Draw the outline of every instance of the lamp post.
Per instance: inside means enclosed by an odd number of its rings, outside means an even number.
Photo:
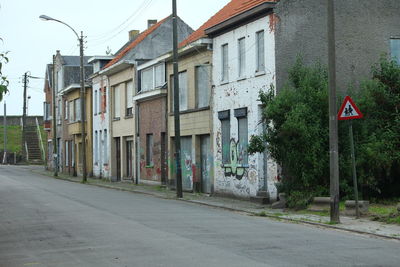
[[[86,160],[85,127],[85,96],[84,77],[83,54],[84,56],[83,43],[83,32],[81,31],[80,37],[77,32],[70,26],[64,22],[50,17],[46,15],[40,15],[39,18],[46,21],[54,21],[63,24],[72,30],[76,36],[79,42],[80,50],[80,96],[81,118],[81,125],[82,147],[82,182],[87,182]]]

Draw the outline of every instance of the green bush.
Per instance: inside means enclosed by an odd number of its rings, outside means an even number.
[[[263,105],[263,120],[266,130],[261,136],[252,136],[249,147],[249,153],[262,152],[266,147],[276,162],[282,166],[283,176],[280,187],[281,191],[287,194],[289,205],[296,206],[301,206],[308,202],[313,196],[329,195],[329,147],[328,80],[326,69],[319,64],[309,67],[305,66],[299,58],[290,71],[288,84],[275,96],[273,90],[266,92],[260,92],[260,99]],[[365,116],[363,120],[354,120],[354,139],[356,146],[357,171],[361,190],[365,198],[372,197],[385,198],[395,196],[400,190],[400,117],[399,113],[400,105],[400,67],[394,62],[382,59],[380,63],[372,68],[373,79],[363,82],[358,94],[351,95]],[[353,198],[353,188],[348,127],[349,121],[338,123],[339,131],[339,158],[340,180],[340,194],[343,199]],[[344,96],[339,96],[337,103],[339,107]]]

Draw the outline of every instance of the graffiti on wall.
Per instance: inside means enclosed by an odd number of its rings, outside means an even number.
[[[245,176],[247,172],[248,166],[247,164],[242,164],[243,160],[243,153],[245,153],[238,141],[231,139],[229,148],[230,162],[229,164],[225,164],[223,165],[224,171],[225,176],[232,176],[239,180],[240,180]]]

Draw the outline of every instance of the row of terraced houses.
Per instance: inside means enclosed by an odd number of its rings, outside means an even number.
[[[228,195],[246,198],[259,197],[273,201],[277,198],[276,184],[279,179],[279,165],[271,159],[267,149],[264,153],[248,154],[247,147],[251,136],[262,133],[264,126],[260,123],[263,109],[258,98],[259,91],[276,90],[278,94],[288,77],[288,70],[300,54],[306,64],[318,61],[326,65],[327,57],[326,1],[312,0],[232,0],[194,32],[183,20],[178,19],[179,59],[179,94],[183,190]],[[143,33],[135,30],[129,31],[129,41],[113,56],[85,56],[85,117],[81,118],[79,74],[79,57],[62,55],[58,50],[52,64],[47,65],[45,87],[44,124],[48,134],[47,166],[72,175],[82,175],[82,141],[86,146],[86,167],[89,174],[94,177],[110,179],[114,181],[131,180],[137,183],[164,185],[174,188],[176,176],[174,138],[174,115],[172,44],[172,16],[159,20],[148,20],[148,27]],[[370,75],[370,67],[384,53],[400,58],[400,22],[398,15],[400,4],[398,0],[375,1],[356,0],[352,1],[338,0],[336,6],[336,38],[338,90],[344,91],[349,87],[357,87],[360,80]],[[53,162],[53,137],[55,133],[57,142],[57,167]],[[56,113],[52,112],[52,89],[56,92]],[[56,116],[57,132],[52,131],[52,115]],[[81,135],[81,120],[85,120],[85,136]]]

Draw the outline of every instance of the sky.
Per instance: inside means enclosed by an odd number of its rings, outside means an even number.
[[[31,75],[40,79],[29,79],[27,94],[30,98],[28,102],[28,115],[43,115],[43,109],[44,95],[43,90],[46,65],[52,63],[52,55],[58,50],[64,55],[79,55],[78,39],[68,27],[53,21],[42,21],[38,17],[43,14],[62,21],[68,24],[78,32],[82,31],[86,37],[85,50],[85,56],[104,55],[109,47],[113,54],[128,41],[128,31],[133,30],[144,31],[147,27],[147,19],[154,19],[161,20],[172,13],[172,0],[115,0],[109,1],[97,0],[0,0],[0,39],[0,52],[8,51],[9,63],[3,66],[3,74],[7,76],[10,83],[9,87],[10,91],[0,103],[0,116],[4,113],[3,102],[7,102],[7,115],[22,115],[23,97],[23,76],[26,71]],[[178,14],[185,22],[195,30],[199,27],[220,9],[230,1],[228,0],[177,0]]]

